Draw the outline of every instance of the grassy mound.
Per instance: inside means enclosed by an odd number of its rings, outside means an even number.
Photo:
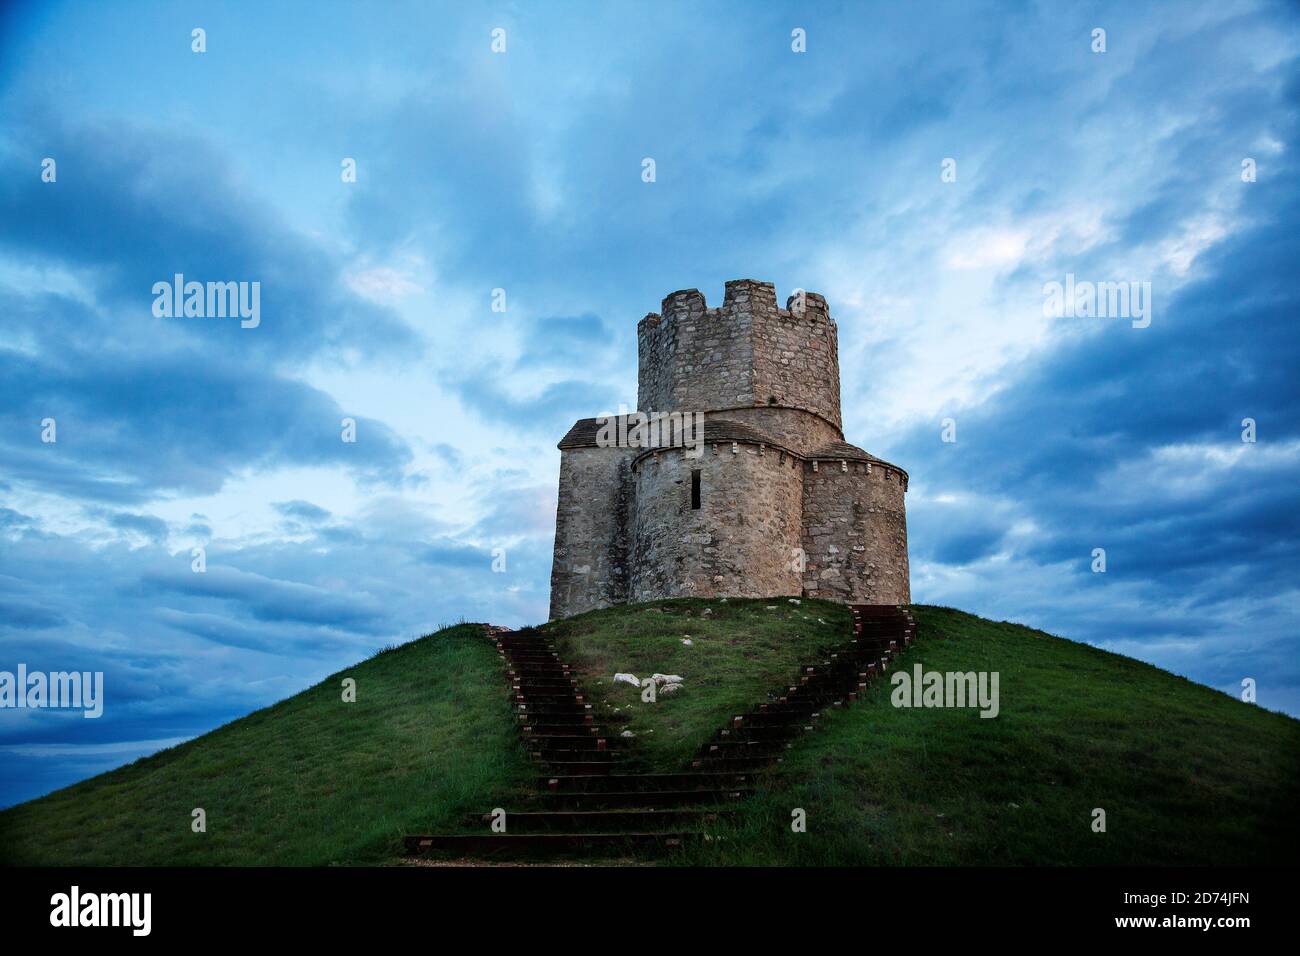
[[[859,704],[826,714],[813,734],[801,737],[755,798],[741,803],[721,839],[690,850],[681,862],[716,864],[999,864],[1294,863],[1300,795],[1300,724],[1147,665],[1016,625],[992,622],[945,608],[917,607],[918,639],[894,669],[999,673],[999,715],[983,720],[975,709],[895,708],[889,682],[878,682]],[[26,864],[324,864],[392,861],[404,833],[462,831],[466,815],[522,803],[534,775],[518,741],[499,660],[479,628],[463,624],[374,657],[294,697],[183,745],[0,814],[0,862]],[[850,625],[846,609],[823,601],[662,601],[595,612],[543,627],[575,667],[604,719],[633,730],[640,766],[675,771],[732,716],[749,709],[794,680],[798,666],[845,639]],[[681,674],[682,692],[645,704],[638,689],[611,681],[614,672]],[[191,833],[191,810],[207,810],[207,834]],[[342,678],[357,679],[357,702],[341,702]],[[806,833],[791,832],[791,811],[806,811]],[[1094,809],[1106,811],[1106,832],[1093,832]]]
[[[41,798],[0,812],[0,862],[23,865],[100,864],[129,865],[318,865],[392,860],[399,852],[403,833],[454,829],[467,813],[491,807],[532,780],[509,710],[499,658],[478,626],[458,625],[373,657],[293,697],[178,746]],[[341,683],[347,676],[356,680],[356,702],[343,703]],[[193,809],[206,810],[207,833],[191,832]]]

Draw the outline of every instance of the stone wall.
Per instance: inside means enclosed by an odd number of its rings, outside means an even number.
[[[633,487],[629,464],[638,450],[626,448],[582,447],[562,449],[551,587],[550,618],[555,619],[628,601],[629,550]]]
[[[795,308],[776,309],[774,288],[769,283],[751,291],[751,303],[758,303],[753,310],[753,336],[754,388],[756,405],[786,405],[815,412],[842,428],[837,340],[837,329],[830,317],[824,297],[815,293],[804,293],[802,312],[793,296],[786,303]]]
[[[839,429],[833,424],[813,413],[786,407],[762,406],[758,407],[731,409],[716,414],[720,417],[745,424],[773,441],[801,455],[809,455],[831,443],[843,438]]]
[[[631,601],[688,596],[729,596],[766,597],[800,594],[801,582],[794,560],[801,542],[802,470],[796,457],[755,445],[727,442],[706,446],[702,458],[692,459],[676,449],[642,456],[634,463],[635,499],[632,572],[629,591]],[[691,509],[691,470],[701,472],[701,508]]]
[[[897,470],[863,462],[820,461],[803,464],[803,543],[807,564],[803,577],[803,591],[809,596],[849,603],[910,604],[910,592],[904,500],[905,480]]]
[[[637,404],[642,411],[697,411],[752,404],[751,316],[736,309],[707,309],[704,296],[695,289],[673,293],[662,301],[661,313],[648,315],[638,326],[639,387]]]

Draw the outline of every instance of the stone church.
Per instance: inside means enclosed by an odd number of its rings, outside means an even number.
[[[560,441],[561,463],[550,606],[552,620],[621,603],[676,597],[817,597],[849,603],[898,604],[911,602],[904,499],[908,473],[843,440],[836,328],[823,296],[800,291],[779,308],[772,283],[738,280],[726,283],[722,306],[710,309],[697,289],[675,292],[638,324],[640,412],[612,418],[579,420]],[[663,428],[643,428],[647,420],[662,421]]]

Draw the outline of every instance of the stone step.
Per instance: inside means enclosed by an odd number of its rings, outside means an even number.
[[[522,677],[512,682],[512,687],[522,689],[529,689],[538,690],[550,688],[558,690],[571,690],[577,688],[577,682],[575,678],[535,677]]]
[[[622,738],[611,738],[595,735],[554,735],[531,733],[525,739],[529,751],[544,753],[589,751],[598,752],[613,751],[626,743]]]
[[[733,772],[695,772],[656,773],[616,773],[595,777],[588,775],[568,776],[558,774],[540,778],[539,785],[547,792],[582,792],[625,791],[652,792],[666,790],[708,790],[732,787],[750,786],[753,782],[753,775]]]
[[[524,722],[520,728],[521,733],[527,736],[581,735],[585,736],[600,735],[604,733],[600,725],[590,722],[567,723],[548,721]],[[615,733],[610,736],[620,736]]]
[[[561,759],[549,759],[544,761],[555,774],[568,777],[575,776],[594,776],[609,775],[613,773],[617,765],[610,761],[592,761]]]
[[[539,715],[561,715],[590,713],[591,705],[577,702],[561,703],[540,703],[533,701],[516,702],[515,709],[517,713],[523,713]]]
[[[718,732],[717,740],[735,740],[753,742],[788,741],[812,731],[813,725],[803,723],[783,724],[772,726],[759,726],[749,723],[738,726],[729,727]]]
[[[522,834],[553,832],[581,833],[660,832],[670,829],[693,828],[716,823],[724,811],[713,809],[666,809],[634,808],[630,809],[516,811],[507,810],[504,821],[507,833]],[[486,813],[475,819],[484,827],[490,826],[494,819],[493,813]]]
[[[706,757],[718,756],[737,757],[754,756],[752,757],[779,755],[790,747],[788,740],[756,740],[721,738],[702,745],[699,756]]]
[[[802,711],[796,712],[777,709],[768,711],[752,712],[734,717],[729,727],[733,730],[743,727],[754,728],[769,728],[784,727],[793,725],[805,727],[815,723],[819,716],[816,711]]]
[[[622,748],[603,737],[579,737],[575,735],[568,740],[553,742],[544,737],[524,737],[523,742],[526,749],[534,755],[539,755],[548,762],[556,760],[605,761],[628,755],[616,753]],[[592,746],[591,740],[607,740],[605,747]],[[631,742],[619,739],[621,744]]]
[[[782,757],[766,756],[723,756],[715,753],[695,758],[691,762],[691,768],[698,769],[740,771],[757,771],[781,762]]]
[[[811,702],[790,702],[783,698],[775,698],[762,704],[755,710],[745,716],[759,716],[773,714],[777,714],[785,716],[800,714],[812,715],[818,712],[815,704]]]
[[[588,703],[580,693],[572,692],[568,693],[532,692],[526,693],[520,692],[509,695],[517,702],[538,705],[565,704],[575,704],[582,705]]]
[[[565,852],[587,854],[596,852],[607,855],[626,853],[666,852],[700,838],[697,833],[664,832],[591,833],[479,834],[425,835],[405,837],[405,844],[409,855],[419,855],[435,851],[463,856],[517,858],[537,854],[548,856]]]
[[[553,727],[591,728],[595,727],[594,718],[591,711],[584,711],[580,713],[543,715],[531,715],[527,713],[515,713],[522,730],[526,727]]]
[[[725,803],[742,799],[752,794],[753,790],[741,788],[713,789],[602,791],[598,790],[578,791],[544,791],[536,798],[545,805],[575,809],[588,809],[610,807],[636,807],[666,809],[706,804]],[[619,780],[619,776],[612,775],[598,779],[609,780]]]

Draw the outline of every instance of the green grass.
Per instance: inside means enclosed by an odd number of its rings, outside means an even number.
[[[799,665],[816,659],[817,649],[843,642],[852,623],[845,606],[808,598],[795,605],[786,598],[768,600],[673,600],[594,611],[547,625],[541,630],[554,638],[562,657],[576,668],[601,722],[636,733],[634,752],[643,766],[665,770],[677,770],[730,718],[748,710],[795,679]],[[683,690],[650,703],[643,702],[641,690],[611,678],[618,671],[645,678],[657,673],[684,677]]]
[[[974,709],[895,709],[885,680],[848,709],[829,712],[717,835],[723,837],[674,858],[681,863],[768,865],[1168,864],[1295,863],[1300,826],[1300,723],[1132,660],[1012,624],[995,623],[947,608],[915,607],[920,634],[895,670],[921,663],[927,671],[996,671],[1000,676],[1000,716],[983,720]],[[0,814],[0,862],[24,864],[363,864],[396,860],[404,833],[461,831],[466,817],[498,806],[519,807],[534,776],[517,738],[499,659],[479,628],[463,624],[378,655],[294,697],[180,746]],[[846,609],[823,601],[674,600],[604,610],[545,625],[606,718],[635,731],[634,761],[642,767],[675,771],[726,722],[791,683],[799,667],[845,639],[850,625]],[[686,679],[680,694],[644,704],[637,689],[610,681],[615,671],[677,673]],[[358,702],[342,704],[339,681],[357,679]],[[190,832],[191,809],[207,810],[208,833]],[[807,812],[807,833],[790,831],[793,808]],[[1107,832],[1092,832],[1093,808],[1106,810]]]
[[[0,863],[27,865],[318,865],[388,861],[397,857],[403,833],[457,829],[466,814],[492,808],[504,796],[519,792],[532,777],[512,722],[499,658],[479,627],[460,624],[370,658],[293,697],[188,742],[45,797],[0,812]],[[357,701],[344,704],[340,684],[346,676],[357,680]],[[192,809],[206,810],[207,833],[191,832]]]
[[[997,671],[1000,675],[1000,715],[986,720],[973,710],[894,708],[889,684],[880,681],[858,705],[830,714],[815,734],[796,746],[760,798],[744,803],[737,822],[682,862],[757,865],[973,865],[1295,864],[1300,840],[1300,723],[1135,661],[1014,624],[995,623],[947,608],[917,607],[919,637],[899,665],[946,671]],[[806,811],[807,832],[792,832],[792,809]],[[1094,807],[1106,812],[1106,833],[1092,831]]]

